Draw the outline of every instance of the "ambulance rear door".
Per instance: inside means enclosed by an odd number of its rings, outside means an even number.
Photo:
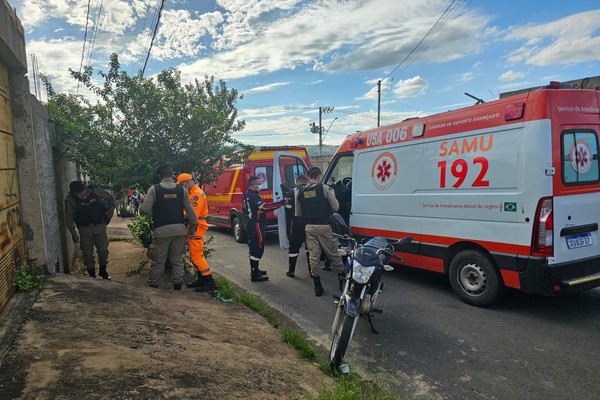
[[[296,179],[298,175],[307,175],[308,171],[308,167],[304,160],[299,156],[295,154],[282,152],[276,152],[274,157],[273,172],[273,202],[281,201],[284,198],[293,199],[293,190],[295,186]],[[288,223],[291,219],[292,215],[292,205],[279,208],[274,212],[278,220],[278,227],[280,247],[283,249],[289,248],[288,227]]]
[[[580,260],[600,255],[600,181],[599,148],[600,125],[561,125],[559,130],[560,138],[560,160],[554,181],[555,185],[553,204],[554,242],[554,257],[549,260],[550,263],[560,263]]]

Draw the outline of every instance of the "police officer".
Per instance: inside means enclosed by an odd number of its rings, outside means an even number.
[[[203,249],[204,239],[208,229],[207,219],[208,211],[206,195],[202,189],[195,183],[191,174],[187,173],[180,173],[177,178],[177,184],[181,184],[186,188],[197,218],[198,224],[194,236],[186,238],[191,261],[196,269],[197,273],[197,279],[186,286],[190,287],[194,287],[196,292],[203,292],[217,289],[217,287],[208,263],[205,259]]]
[[[285,205],[285,199],[279,202],[265,203],[261,198],[259,194],[261,179],[257,176],[251,176],[248,181],[248,189],[243,198],[242,208],[248,218],[247,226],[249,253],[249,257],[251,269],[251,281],[256,282],[267,281],[266,271],[259,270],[259,263],[264,251],[264,239],[266,232],[266,215],[268,211],[271,211]]]
[[[295,216],[295,199],[299,191],[309,182],[305,175],[298,175],[296,179],[296,186],[290,194],[291,197],[285,207],[291,210],[292,217],[290,221],[289,232],[290,232],[289,239],[290,245],[288,251],[288,257],[289,261],[288,268],[286,275],[291,278],[295,278],[295,269],[300,249],[306,238],[305,231],[305,224],[303,216]],[[307,250],[307,261],[309,256]],[[309,272],[310,270],[310,262],[309,264]]]
[[[333,269],[338,275],[341,284],[345,272],[341,257],[338,250],[339,246],[337,239],[331,238],[332,230],[330,224],[330,216],[338,209],[339,205],[332,188],[326,185],[319,183],[321,178],[321,170],[317,167],[313,167],[308,171],[309,183],[299,191],[296,200],[296,216],[303,216],[305,221],[306,243],[308,247],[311,277],[313,278],[315,295],[321,296],[324,290],[321,284],[319,262],[322,251],[330,261]]]
[[[186,242],[186,233],[193,237],[197,226],[197,219],[193,207],[184,187],[173,182],[173,172],[170,166],[165,165],[157,168],[157,173],[161,179],[160,183],[150,187],[146,197],[140,208],[141,214],[152,214],[154,227],[153,234],[153,240],[149,250],[151,258],[151,268],[147,282],[150,287],[158,287],[163,274],[167,257],[172,267],[174,290],[181,290],[184,276],[183,256]]]
[[[108,249],[109,243],[106,231],[107,225],[111,220],[116,206],[115,199],[111,194],[98,187],[90,188],[81,181],[72,181],[69,186],[69,193],[65,199],[65,214],[66,224],[74,242],[79,243],[83,256],[84,265],[90,277],[96,278],[94,246],[98,255],[99,267],[99,275],[104,279],[111,280],[107,270],[108,257],[109,253]]]

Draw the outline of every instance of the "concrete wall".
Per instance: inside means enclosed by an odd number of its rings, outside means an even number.
[[[31,264],[44,268],[48,272],[68,272],[76,251],[75,247],[64,226],[63,201],[67,191],[69,182],[77,178],[73,164],[59,160],[56,153],[57,143],[53,125],[49,121],[47,109],[29,91],[25,45],[22,27],[14,11],[5,0],[0,0],[0,66],[4,66],[6,71],[3,75],[8,88],[1,93],[5,105],[3,115],[8,115],[7,120],[3,122],[0,117],[0,127],[5,137],[11,138],[10,144],[14,143],[14,149],[6,150],[9,168],[5,166],[3,172],[10,171],[10,160],[17,161],[12,173],[17,177],[6,182],[14,182],[14,190],[17,200],[5,204],[5,208],[13,213],[20,211],[19,226],[22,230],[18,240],[8,246],[20,247]],[[20,267],[23,261],[13,256],[10,263],[1,261],[8,257],[1,256],[0,264],[0,314],[6,305],[6,298],[12,294],[12,274],[15,268]],[[0,244],[0,256],[10,250],[16,255],[18,249],[2,248],[3,240]],[[10,237],[17,237],[7,222],[7,231]],[[4,225],[0,224],[0,232]]]

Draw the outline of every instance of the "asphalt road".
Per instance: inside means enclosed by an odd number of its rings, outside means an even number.
[[[351,368],[367,376],[387,380],[405,398],[477,399],[600,399],[600,379],[596,368],[600,368],[600,288],[566,297],[556,298],[533,296],[511,291],[500,304],[492,308],[482,309],[464,304],[453,293],[445,276],[406,268],[399,268],[384,277],[385,288],[376,305],[385,312],[375,317],[374,322],[379,335],[372,334],[366,318],[361,318],[346,357]],[[332,293],[338,294],[336,273],[323,271],[322,278],[325,294],[319,298],[314,296],[304,254],[299,258],[295,280],[287,277],[287,251],[279,248],[277,235],[268,234],[265,252],[260,267],[267,270],[270,278],[269,282],[250,283],[247,245],[235,242],[227,230],[211,227],[208,234],[215,237],[209,245],[214,251],[209,260],[213,269],[269,303],[296,321],[318,343],[329,349],[330,329],[335,309]]]

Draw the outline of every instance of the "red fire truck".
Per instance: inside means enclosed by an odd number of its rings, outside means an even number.
[[[207,183],[204,187],[207,197],[209,214],[207,220],[211,224],[224,227],[231,228],[236,241],[242,243],[247,240],[246,225],[246,217],[242,210],[242,202],[243,196],[247,189],[248,178],[252,176],[259,176],[262,180],[259,194],[267,202],[273,202],[273,168],[275,153],[279,154],[279,175],[287,189],[293,188],[295,184],[295,178],[300,174],[306,174],[311,165],[306,148],[301,146],[272,146],[268,147],[261,147],[250,155],[242,164],[237,164],[230,167],[213,182]],[[271,211],[267,215],[267,231],[275,231],[278,227],[277,219]]]

